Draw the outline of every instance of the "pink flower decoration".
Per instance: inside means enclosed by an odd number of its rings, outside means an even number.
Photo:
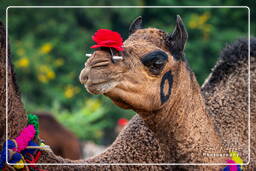
[[[25,128],[24,128],[20,134],[15,140],[17,144],[17,148],[15,149],[14,150],[18,152],[22,151],[23,150],[27,147],[29,141],[30,141],[34,138],[36,131],[34,127],[34,125],[29,125]]]
[[[229,165],[230,171],[238,171],[237,166],[238,165]],[[236,164],[236,162],[232,160],[227,160],[227,163],[234,164]]]

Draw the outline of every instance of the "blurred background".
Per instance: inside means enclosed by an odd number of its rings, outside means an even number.
[[[192,69],[195,73],[200,84],[205,80],[214,65],[221,50],[227,44],[239,38],[248,36],[248,10],[243,8],[140,8],[59,8],[9,8],[8,13],[8,24],[9,38],[15,71],[23,102],[28,113],[36,113],[40,115],[41,135],[54,149],[57,154],[74,159],[87,157],[99,152],[112,143],[120,131],[135,113],[128,110],[123,110],[114,105],[110,100],[101,95],[90,95],[79,82],[78,77],[86,59],[85,54],[94,52],[89,47],[94,44],[91,38],[95,31],[101,28],[110,29],[119,32],[125,40],[128,36],[128,29],[131,22],[138,16],[143,16],[144,27],[154,27],[169,32],[173,32],[177,13],[181,16],[187,28],[189,38],[186,48],[186,56]],[[170,5],[161,0],[154,4],[150,1],[143,1],[133,1],[129,4],[112,3],[108,1],[97,1],[89,2],[84,5]],[[11,2],[2,2],[1,10],[5,10],[7,5],[39,5],[41,1],[26,1],[21,4],[19,0]],[[79,157],[70,156],[72,149],[67,152],[60,152],[71,146],[76,146],[80,151]],[[80,5],[72,4],[68,1],[62,1],[62,4],[54,4],[46,0],[43,5]],[[218,2],[226,2],[226,5],[241,5],[236,2],[214,0]],[[181,1],[183,5],[193,5],[193,1]],[[1,21],[5,21],[5,16],[0,16]],[[60,146],[64,141],[70,143]],[[95,147],[95,151],[90,151]]]

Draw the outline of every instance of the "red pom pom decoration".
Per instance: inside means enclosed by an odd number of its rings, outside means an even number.
[[[121,126],[125,126],[128,122],[128,120],[124,118],[120,118],[118,121],[118,125]]]
[[[91,46],[91,48],[95,48],[104,47],[114,48],[118,51],[123,51],[123,47],[122,49],[123,44],[123,40],[119,33],[118,32],[114,32],[110,30],[106,29],[99,29],[92,37],[92,39],[98,44]]]

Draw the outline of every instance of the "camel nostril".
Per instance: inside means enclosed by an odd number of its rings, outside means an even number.
[[[90,65],[92,68],[101,67],[105,67],[109,65],[110,63],[109,59],[98,59],[94,61],[91,62],[93,63],[90,63]]]
[[[81,72],[79,76],[80,83],[82,84],[86,84],[86,83],[88,79],[88,77],[85,67]]]

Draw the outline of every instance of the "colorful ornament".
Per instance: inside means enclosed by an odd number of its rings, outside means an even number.
[[[107,47],[116,49],[118,51],[123,51],[123,40],[119,33],[118,32],[114,32],[110,30],[106,29],[99,29],[92,37],[92,38],[97,44],[90,47],[92,48]]]
[[[17,149],[15,149],[15,151],[20,152],[25,149],[31,139],[32,140],[34,137],[36,132],[34,126],[32,125],[28,125],[27,127],[23,129],[19,136],[16,138],[15,139],[15,140],[17,144]]]
[[[4,143],[3,148],[1,152],[0,163],[0,170],[5,169],[6,159],[9,163],[14,164],[12,169],[16,168],[17,169],[21,169],[25,167],[25,162],[30,163],[36,163],[41,155],[41,151],[39,150],[46,150],[45,146],[40,146],[33,140],[39,133],[38,126],[38,120],[37,116],[30,114],[28,116],[28,126],[22,130],[19,136],[14,139],[16,140],[8,140],[8,141]],[[35,170],[39,169],[34,165],[29,165],[31,166],[26,166],[27,170],[29,168]],[[7,167],[12,167],[11,165]],[[6,151],[8,154],[7,156]]]
[[[236,165],[229,165],[224,168],[223,171],[242,171],[242,166],[239,164],[243,164],[243,161],[239,156],[237,152],[230,152],[230,156],[232,156],[232,159],[231,160],[227,160],[227,163],[232,164],[238,164]]]
[[[21,160],[15,163],[18,164],[13,166],[17,169],[21,169],[24,168],[24,162],[21,158]]]
[[[230,152],[230,156],[232,156],[232,160],[237,163],[242,164],[243,162],[243,161],[239,156],[237,152]]]
[[[36,135],[34,136],[38,136],[39,134],[39,123],[38,116],[32,114],[28,114],[28,125],[31,125],[29,124],[34,125],[34,127],[36,131]]]
[[[118,121],[118,125],[121,126],[125,126],[128,122],[128,120],[124,118],[120,118]]]

